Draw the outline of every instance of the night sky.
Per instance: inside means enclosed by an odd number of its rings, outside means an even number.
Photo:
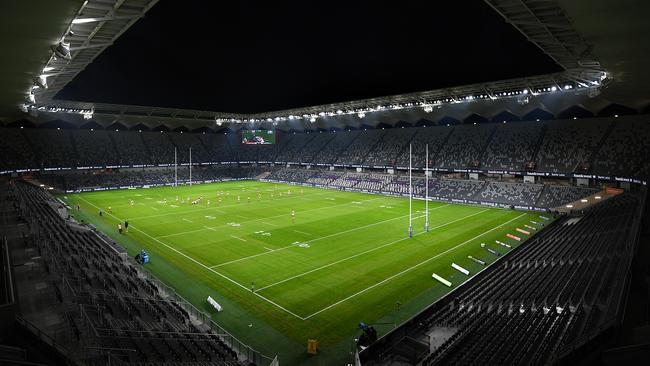
[[[58,94],[57,98],[96,102],[183,108],[238,113],[254,113],[434,89],[459,85],[560,71],[559,67],[481,0],[467,0],[450,2],[401,0],[387,3],[375,1],[238,1],[162,0]]]

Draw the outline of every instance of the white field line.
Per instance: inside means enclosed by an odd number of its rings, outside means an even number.
[[[340,235],[374,226],[382,224],[388,222],[406,217],[409,215],[403,215],[371,224],[342,231],[321,237],[319,237],[303,242],[295,244],[291,244],[271,251],[263,252],[233,260],[214,265],[209,268],[216,268],[257,257],[298,246],[300,244],[310,244],[317,241]],[[438,209],[450,205],[446,204],[429,210],[430,211]],[[415,217],[415,218],[419,218],[424,217],[424,215]]]
[[[214,228],[206,226],[204,226],[205,229],[213,231],[216,231]]]
[[[468,243],[511,222],[517,220],[528,213],[522,213],[522,214],[495,227],[461,243],[445,251],[427,259],[419,263],[393,275],[379,282],[364,289],[315,312],[310,315],[303,317],[303,320],[308,319],[342,303],[387,282],[424,264],[464,245]]]
[[[234,235],[230,235],[230,237],[237,239],[241,241],[247,242],[248,241],[244,239]]]
[[[184,257],[209,271],[221,277],[243,289],[248,292],[250,289],[227,276],[221,273],[210,268],[202,263],[187,255],[170,246],[165,243],[141,230],[138,229],[132,226],[129,226],[134,230],[139,232],[162,245]],[[282,310],[291,315],[302,320],[306,319],[287,309],[271,300],[255,292],[250,292],[258,297]],[[81,197],[78,198],[99,210],[99,207]],[[124,221],[109,213],[110,216],[119,221]]]
[[[349,260],[374,251],[384,248],[403,241],[409,239],[409,237],[404,237],[382,245],[350,256],[336,261],[299,274],[293,276],[277,282],[259,288],[255,291],[260,291],[289,281],[306,275],[332,266]],[[444,227],[465,219],[475,216],[484,212],[489,211],[489,209],[485,209],[480,211],[454,220],[437,226],[429,229],[432,231],[439,228]],[[424,231],[413,235],[416,236],[428,233]]]
[[[158,208],[151,206],[150,208],[156,211],[158,211]]]
[[[272,251],[274,249],[267,248],[269,247],[265,247],[263,248],[269,251]]]
[[[260,222],[263,224],[271,226],[275,226],[275,227],[279,226],[279,225],[267,222]]]
[[[197,229],[183,232],[177,232],[169,234],[158,236],[158,238],[165,238],[175,236],[183,235],[198,232],[206,230],[204,229]],[[253,222],[275,218],[289,216],[288,214],[282,214],[274,216],[269,216],[262,218],[253,219],[245,221],[241,221],[240,223],[248,223]],[[350,202],[346,203],[324,207],[322,207],[301,211],[302,213],[307,212],[332,208],[350,204],[352,203]],[[226,224],[222,224],[224,225],[214,226],[214,228],[221,227],[226,227],[230,225]],[[374,198],[367,201],[377,200],[383,198],[382,197],[378,198]],[[132,221],[135,219],[131,219]]]
[[[167,216],[172,215],[177,215],[177,213],[164,213],[166,214],[149,215],[132,218],[132,220],[136,220],[152,218]],[[230,205],[218,205],[216,206],[220,208],[233,207],[240,206],[240,204],[232,204]],[[206,208],[194,209],[190,212],[204,211],[209,210],[214,210],[213,208],[209,207]],[[323,192],[321,193],[316,193],[308,195],[309,196],[319,196],[324,195],[331,192]],[[278,200],[286,198],[292,198],[290,197],[283,197],[281,198],[275,199]]]
[[[297,233],[306,235],[311,236],[315,236],[315,235],[305,232],[297,230],[292,230],[292,231]]]
[[[193,221],[190,220],[186,218],[183,218],[183,222],[184,221],[192,223]]]

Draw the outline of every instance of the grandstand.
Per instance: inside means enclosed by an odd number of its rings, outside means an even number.
[[[338,28],[358,32],[337,16],[285,8],[287,19],[261,5],[245,4],[242,24],[259,15],[278,18],[266,41],[232,33],[233,49],[204,26],[215,21],[207,15],[230,12],[213,5],[138,0],[40,1],[3,6],[2,23],[30,31],[19,37],[9,28],[0,36],[12,50],[0,79],[0,365],[237,366],[320,365],[607,365],[648,361],[650,310],[647,185],[650,175],[650,83],[646,69],[649,54],[640,41],[650,34],[645,18],[650,4],[594,2],[593,9],[566,1],[485,0],[451,12],[438,19],[446,29],[468,12],[487,34],[458,30],[458,42],[466,38],[466,52],[436,50],[437,62],[459,58],[484,59],[485,65],[438,72],[439,84],[406,83],[429,53],[399,55],[406,73],[386,70],[395,49],[356,43],[362,50],[376,48],[384,54],[358,51],[358,59],[345,61],[348,51],[307,48],[289,53],[310,56],[297,64],[266,47],[246,56],[244,50],[264,44],[280,47],[286,34],[275,34],[284,23],[306,29],[296,45],[320,36],[298,22],[321,17]],[[189,42],[193,51],[208,44],[220,53],[206,76],[197,76],[202,63],[181,65],[176,54],[150,58],[139,51],[175,47],[160,24],[173,24],[181,29],[202,24]],[[505,54],[468,54],[488,38],[516,48],[507,55],[524,68],[491,73],[488,65]],[[125,50],[169,76],[140,77],[141,70],[117,65]],[[105,79],[151,81],[150,92],[108,85]],[[426,12],[399,3],[392,11],[409,19]],[[278,83],[266,74],[280,74],[285,66],[292,76]],[[192,10],[198,19],[187,24],[177,18]],[[249,64],[260,57],[277,69]],[[365,57],[384,62],[379,73]],[[215,30],[238,18],[234,15],[214,26]],[[250,22],[252,35],[264,21]],[[416,78],[426,82],[428,73],[420,70]],[[176,42],[179,55],[190,46]],[[237,63],[229,54],[243,52]],[[199,52],[184,58],[205,59]],[[381,74],[393,88],[383,88]],[[616,24],[616,33],[602,24]]]

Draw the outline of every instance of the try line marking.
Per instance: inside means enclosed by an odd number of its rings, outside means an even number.
[[[242,288],[248,292],[250,291],[250,289],[227,276],[210,268],[202,263],[172,247],[156,238],[137,228],[131,225],[130,228],[141,233],[146,236],[173,251],[211,272],[215,273],[217,275]],[[255,292],[250,292],[258,297],[282,310],[291,315],[302,320],[306,319],[287,309],[271,300]],[[79,196],[78,197],[79,199],[96,208],[99,209],[99,207]],[[108,213],[108,215],[121,222],[121,219],[112,214]]]
[[[207,229],[194,229],[196,230],[191,230],[183,232],[177,232],[169,234],[159,236],[156,238],[165,238],[175,236],[184,235],[197,232],[205,231]],[[240,223],[248,223],[253,222],[275,218],[288,216],[288,214],[282,214],[274,216],[270,216],[262,218],[253,219],[245,221],[241,221]],[[352,203],[350,202],[324,207],[322,207],[301,211],[302,213],[307,212],[326,209],[337,207],[350,204]],[[223,224],[225,225],[214,226],[214,228],[225,227],[229,224]],[[377,200],[382,198],[373,198],[366,201],[372,201]],[[131,220],[134,221],[134,219]]]
[[[378,225],[388,222],[403,218],[409,215],[404,215],[373,223],[363,226],[354,228],[309,240],[304,242],[289,245],[275,249],[272,251],[268,251],[240,258],[233,260],[210,266],[210,268],[216,268],[261,256],[295,247],[301,244],[309,244],[325,239],[340,235],[359,230]],[[446,204],[433,208],[428,211],[431,211],[448,206],[450,204]],[[425,215],[414,217],[419,218],[426,216]]]
[[[408,239],[408,237],[405,237],[364,251],[330,263],[316,268],[293,276],[277,282],[256,289],[256,291],[261,291],[268,288],[278,285],[314,272],[330,267],[339,263],[344,262],[349,260],[360,256],[392,245],[403,241]],[[490,209],[485,209],[480,211],[454,220],[437,226],[429,229],[434,230],[480,214],[489,210]],[[426,233],[426,231],[424,231],[413,235],[416,236]]]
[[[303,318],[305,320],[310,318],[338,305],[359,295],[385,283],[401,275],[419,267],[424,264],[464,245],[471,241],[472,241],[509,223],[518,219],[527,214],[526,212],[497,226],[478,235],[440,253],[414,265],[383,280],[360,291],[334,303]]]
[[[212,208],[214,207],[200,208],[192,209],[191,212],[211,210],[220,211],[218,210],[222,208],[239,206],[242,204],[238,204],[220,205],[218,204],[213,206],[219,209]],[[132,220],[136,220],[153,218],[158,217],[173,215],[177,215],[177,213],[164,213],[166,214],[149,215],[132,218]],[[318,193],[309,194],[306,196],[317,196],[324,195],[328,192]],[[292,198],[289,196],[285,198]],[[283,198],[277,198],[280,199],[285,199]],[[189,205],[185,207],[190,207]],[[224,213],[226,212],[221,211]]]

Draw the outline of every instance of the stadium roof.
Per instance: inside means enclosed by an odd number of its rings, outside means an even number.
[[[604,0],[591,1],[588,9],[568,1],[485,0],[490,6],[562,67],[564,71],[558,73],[469,85],[422,92],[256,114],[238,114],[191,110],[51,100],[50,98],[99,53],[156,2],[120,1],[113,4],[120,11],[111,13],[107,7],[97,13],[92,13],[92,17],[101,18],[102,22],[74,24],[73,28],[79,26],[78,40],[70,48],[97,45],[76,52],[80,55],[88,51],[87,56],[75,58],[58,70],[64,73],[47,79],[51,87],[36,97],[38,102],[30,107],[35,111],[65,111],[67,107],[85,114],[104,125],[118,121],[126,125],[140,123],[151,125],[165,124],[173,128],[184,124],[191,128],[214,125],[215,119],[221,123],[236,122],[281,122],[289,125],[330,124],[346,125],[366,123],[365,117],[372,115],[371,124],[387,123],[392,124],[399,120],[416,121],[423,118],[434,121],[447,116],[461,120],[472,114],[478,114],[490,119],[504,112],[522,116],[538,109],[557,116],[575,105],[594,114],[613,103],[629,106],[637,111],[648,105],[648,77],[645,71],[649,55],[645,37],[650,33],[643,17],[650,9],[650,4],[626,0],[615,3]],[[98,31],[104,29],[100,42],[87,38]],[[89,12],[94,2],[90,1],[83,6]],[[90,17],[81,10],[77,18]],[[83,118],[78,114],[79,123],[83,123]]]

